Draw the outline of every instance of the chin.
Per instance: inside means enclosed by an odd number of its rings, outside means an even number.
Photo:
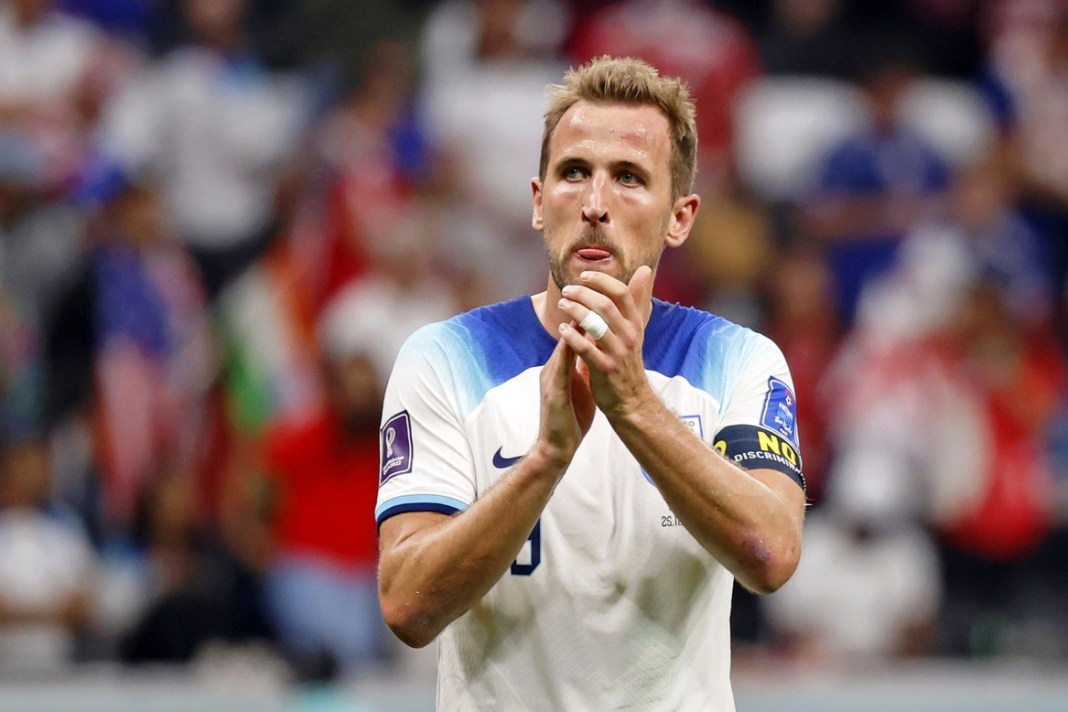
[[[581,285],[580,273],[590,271],[604,273],[625,283],[629,282],[629,276],[625,275],[619,265],[613,260],[611,264],[586,263],[566,269],[553,269],[551,273],[554,281],[559,288],[569,285]]]
[[[614,256],[606,259],[593,261],[587,260],[574,256],[569,265],[570,270],[572,271],[576,280],[581,273],[585,271],[594,271],[604,273],[621,280],[621,275],[626,272],[623,264]]]

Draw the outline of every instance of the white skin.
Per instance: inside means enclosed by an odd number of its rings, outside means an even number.
[[[384,618],[399,638],[413,647],[427,645],[451,622],[474,606],[510,568],[590,427],[595,408],[602,411],[617,434],[654,481],[669,507],[693,536],[749,589],[763,593],[778,589],[792,574],[799,560],[805,498],[800,486],[775,469],[743,470],[703,443],[660,399],[648,381],[642,357],[643,332],[649,318],[655,265],[663,248],[681,246],[691,230],[700,202],[695,194],[672,199],[670,168],[671,146],[668,120],[656,107],[578,102],[564,114],[550,141],[546,177],[533,179],[533,227],[544,235],[551,268],[546,291],[532,297],[541,324],[560,340],[541,373],[541,423],[538,437],[530,452],[462,514],[450,516],[431,512],[404,513],[387,519],[380,528],[379,592]],[[609,324],[607,335],[596,341],[576,326],[593,309]]]

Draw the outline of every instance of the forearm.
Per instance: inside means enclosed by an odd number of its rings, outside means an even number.
[[[506,572],[524,545],[548,501],[566,465],[537,447],[461,515],[445,518],[431,527],[417,521],[406,531],[403,519],[412,515],[400,515],[382,524],[383,551],[379,567],[380,600],[386,621],[402,641],[417,648],[428,644],[450,623],[474,606]]]
[[[750,590],[763,593],[775,590],[792,575],[800,555],[801,526],[804,507],[802,490],[791,483],[783,493],[756,475],[737,466],[703,442],[650,390],[641,396],[640,405],[610,417],[614,429],[654,481],[672,512],[701,545],[722,563]]]

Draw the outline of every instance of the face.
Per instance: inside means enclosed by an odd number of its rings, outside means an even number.
[[[139,245],[147,246],[159,241],[165,232],[161,206],[158,196],[150,190],[140,187],[134,187],[117,200],[116,209],[118,226],[124,238]]]
[[[217,42],[224,42],[231,34],[239,29],[245,8],[246,0],[186,0],[184,8],[186,18],[189,23],[203,39],[210,43]]]
[[[553,281],[558,288],[578,282],[579,273],[586,270],[602,271],[627,283],[638,267],[645,264],[655,269],[663,247],[680,245],[688,233],[696,207],[696,195],[672,201],[670,128],[668,119],[655,107],[617,104],[597,104],[581,101],[564,113],[550,140],[546,178],[533,180],[534,212],[532,226],[543,233]]]
[[[16,17],[20,24],[25,25],[29,25],[35,23],[47,8],[52,0],[14,0],[12,3]]]
[[[357,353],[345,358],[335,360],[326,365],[328,393],[335,408],[349,428],[354,432],[367,429],[376,430],[378,427],[382,404],[382,390],[374,363],[368,356],[362,353]]]

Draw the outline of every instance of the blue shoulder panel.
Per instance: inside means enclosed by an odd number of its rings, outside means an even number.
[[[487,391],[530,368],[546,363],[555,345],[555,340],[545,331],[535,313],[529,295],[505,302],[481,307],[425,328],[416,337],[421,341],[416,347],[433,362],[440,362],[442,375],[447,374],[454,384],[462,418],[466,416],[482,402]]]
[[[722,403],[726,394],[733,388],[733,381],[749,351],[748,343],[755,333],[730,321],[695,308],[654,300],[652,317],[646,331],[643,354],[646,368],[671,378],[679,375],[695,387],[707,392]]]
[[[528,295],[505,302],[482,307],[421,329],[412,338],[413,346],[433,364],[440,366],[439,374],[453,384],[461,417],[466,418],[482,401],[488,391],[530,368],[545,364],[557,341],[541,326]],[[669,377],[679,376],[721,401],[734,385],[732,381],[749,351],[749,342],[755,333],[725,319],[694,308],[667,303],[656,299],[645,337],[643,354],[646,368]]]

